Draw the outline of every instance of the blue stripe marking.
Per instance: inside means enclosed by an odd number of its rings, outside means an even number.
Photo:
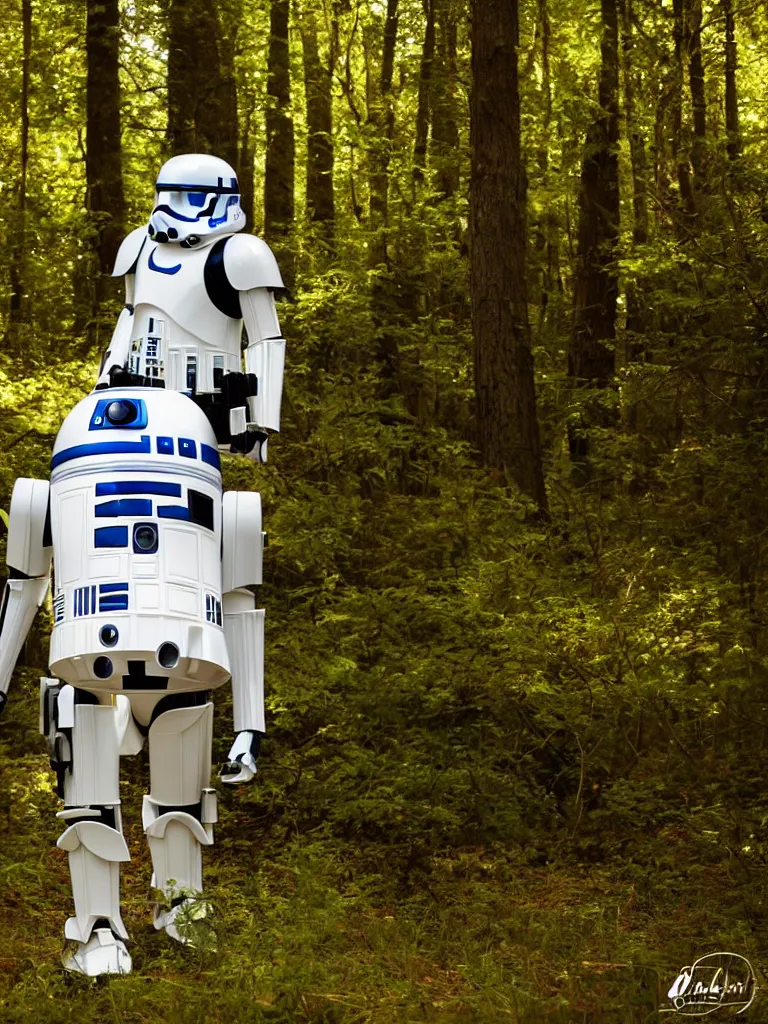
[[[78,617],[82,615],[83,600],[83,596],[82,589],[78,587],[77,594],[77,609],[76,613]]]
[[[201,442],[201,457],[202,461],[218,469],[220,469],[221,462],[219,452],[211,446]]]
[[[148,262],[149,269],[167,275],[174,275],[182,269],[182,264],[179,263],[171,267],[164,267],[155,263],[154,258],[154,254],[157,250],[157,246],[149,255]],[[174,213],[175,218],[182,220],[194,222],[199,218],[187,218]]]
[[[157,512],[160,518],[164,518],[189,521],[190,517],[190,513],[188,508],[183,506],[158,506]]]
[[[118,499],[114,501],[105,502],[95,506],[95,516],[100,517],[123,516],[151,516],[152,512],[152,502],[148,499]]]
[[[96,528],[94,535],[94,543],[96,548],[124,547],[128,546],[128,526],[112,526],[108,527]]]
[[[63,450],[53,455],[51,459],[51,470],[62,464],[77,458],[115,454],[151,454],[150,435],[142,435],[139,441],[120,441],[96,442],[74,446]]]
[[[91,586],[91,608],[93,613],[95,614],[97,610],[97,599],[96,594],[97,590],[96,586]]]
[[[90,588],[85,587],[83,597],[84,610],[84,614],[86,615],[90,614]]]
[[[179,437],[179,455],[189,458],[197,458],[196,448],[196,444],[193,439]]]
[[[122,591],[127,591],[129,586],[127,582],[123,583],[103,584],[99,584],[99,593],[102,594],[112,593]]]
[[[149,481],[121,481],[123,482],[96,483],[96,496],[135,494],[153,494],[174,497],[181,497],[181,486],[177,484]]]
[[[128,610],[128,594],[124,595],[116,595],[100,598],[99,603],[99,612],[110,612],[124,610]]]
[[[158,454],[167,454],[174,455],[174,441],[173,437],[159,436],[156,439],[156,446]]]

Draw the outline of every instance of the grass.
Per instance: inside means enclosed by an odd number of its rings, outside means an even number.
[[[243,791],[222,791],[216,846],[206,854],[206,879],[219,945],[218,953],[199,953],[180,947],[151,927],[150,864],[140,824],[141,757],[127,762],[124,810],[132,861],[123,870],[124,919],[132,937],[133,975],[90,981],[66,974],[60,966],[63,921],[70,912],[66,858],[55,848],[57,803],[40,749],[13,757],[6,745],[2,757],[4,837],[0,857],[0,1007],[2,1020],[11,1024],[118,1022],[122,1024],[293,1022],[360,1024],[571,1021],[642,1022],[656,1019],[660,1001],[680,966],[706,951],[729,947],[748,956],[759,971],[768,958],[756,877],[726,859],[703,864],[693,840],[676,838],[673,865],[654,872],[640,845],[629,860],[597,865],[580,864],[569,857],[543,865],[520,849],[474,847],[430,851],[407,870],[382,844],[341,842],[324,828],[302,831],[300,822],[252,821]],[[25,697],[2,728],[4,740],[20,726],[32,703]],[[759,1002],[748,1017],[751,1022],[767,1019]],[[20,729],[25,745],[34,733]]]

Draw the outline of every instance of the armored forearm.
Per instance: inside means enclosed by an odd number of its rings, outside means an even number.
[[[272,291],[265,288],[255,288],[240,294],[244,322],[248,333],[249,343],[245,356],[246,372],[252,373],[257,377],[258,389],[257,395],[248,399],[251,419],[258,426],[277,431],[280,429],[280,414],[285,354],[285,341],[282,337]]]

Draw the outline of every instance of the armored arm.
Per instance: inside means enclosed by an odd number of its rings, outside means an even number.
[[[226,492],[223,498],[222,533],[222,576],[224,625],[232,678],[235,742],[229,753],[229,763],[222,769],[222,781],[229,783],[248,781],[255,775],[260,740],[265,731],[263,654],[264,644],[264,611],[257,608],[253,591],[262,581],[263,542],[260,494],[251,492]]]
[[[7,692],[15,664],[38,608],[42,603],[48,591],[52,550],[48,518],[49,496],[49,482],[29,479],[18,479],[14,487],[11,502],[7,550],[8,579],[0,608],[0,711],[5,704]]]
[[[285,347],[275,307],[274,292],[284,286],[273,253],[262,240],[250,235],[236,235],[228,240],[224,253],[224,265],[228,281],[239,293],[241,310],[248,337],[248,345],[245,355],[245,374],[255,376],[257,381],[256,395],[248,395],[247,406],[240,414],[242,431],[249,430],[261,435],[260,445],[250,449],[253,457],[266,461],[265,430],[279,431]],[[233,422],[232,434],[240,432]]]

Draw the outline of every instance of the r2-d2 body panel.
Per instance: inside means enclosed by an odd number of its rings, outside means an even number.
[[[51,534],[54,550],[54,618],[50,663],[52,673],[76,686],[116,693],[204,690],[220,686],[230,678],[230,668],[223,626],[221,552],[221,475],[215,435],[204,413],[183,394],[155,388],[121,388],[94,392],[77,405],[63,423],[53,450],[50,498]]]
[[[190,392],[211,392],[219,390],[223,374],[241,370],[242,315],[238,294],[227,281],[223,263],[223,251],[228,238],[213,240],[212,244],[195,249],[156,244],[145,235],[135,265],[131,343],[128,365],[129,372],[149,377],[165,379],[167,388]]]

